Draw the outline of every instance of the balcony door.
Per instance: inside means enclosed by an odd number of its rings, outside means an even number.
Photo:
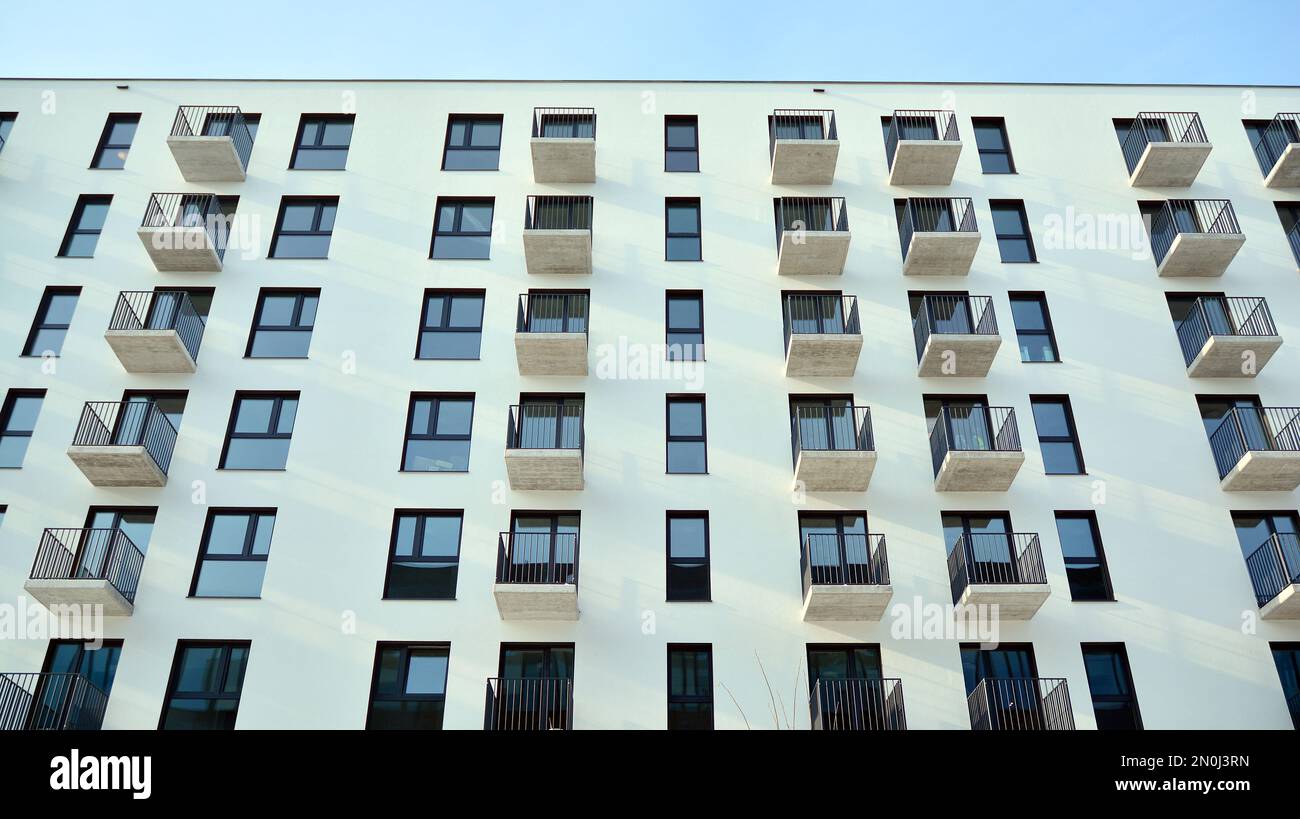
[[[843,308],[844,304],[842,291],[827,291],[823,292],[783,292],[786,322],[791,334],[843,334],[848,331]]]
[[[582,413],[584,402],[583,397],[561,396],[536,396],[521,396],[518,438],[518,448],[531,449],[576,449],[582,446]]]
[[[517,512],[512,516],[510,562],[506,569],[508,575],[505,582],[529,582],[572,583],[576,581],[576,555],[580,526],[580,516],[576,512],[554,513]]]
[[[1261,407],[1258,396],[1198,396],[1197,400],[1206,433],[1213,445],[1216,441],[1215,434],[1227,423],[1233,431],[1223,433],[1232,436],[1231,440],[1244,441],[1248,450],[1271,450],[1272,433],[1267,427],[1262,413],[1258,411]]]
[[[574,674],[574,649],[571,645],[524,644],[503,644],[501,648],[499,674],[501,686],[497,704],[497,723],[543,729],[571,727],[572,716],[569,712],[569,695]]]
[[[961,541],[967,544],[964,558],[970,584],[998,583],[1018,583],[1019,572],[1013,545],[1011,521],[1008,514],[1003,512],[981,513],[943,513],[942,520],[947,551],[950,556]]]
[[[206,320],[213,295],[213,289],[209,288],[180,289],[176,288],[156,288],[150,301],[147,315],[143,323],[145,329],[163,330],[168,329],[178,329],[177,324],[178,315],[187,296],[191,307],[198,316]]]
[[[186,400],[186,392],[155,392],[128,391],[123,394],[123,404],[117,414],[112,440],[115,445],[134,446],[144,445],[155,433],[163,421],[148,410],[147,403],[153,402],[163,417],[169,421],[173,430],[178,432]]]
[[[32,704],[27,716],[25,728],[29,730],[78,726],[79,709],[86,709],[87,717],[103,715],[90,713],[97,712],[107,703],[99,701],[99,693],[84,690],[70,675],[80,675],[106,697],[110,693],[122,647],[122,640],[103,640],[98,649],[86,642],[67,640],[52,640],[49,645],[42,668],[43,673],[50,676],[43,677],[32,694]]]
[[[965,396],[925,397],[924,404],[927,421],[927,432],[932,433],[936,423],[944,422],[949,450],[989,450],[993,448],[994,432],[992,425],[986,396]]]
[[[864,569],[870,562],[867,522],[865,513],[826,514],[822,513],[802,513],[799,518],[801,543],[806,552],[812,583],[818,585],[845,585],[851,577],[860,579],[864,574]]]
[[[968,697],[986,680],[983,705],[987,707],[987,728],[993,730],[1024,730],[1046,727],[1046,721],[1037,681],[1038,675],[1032,646],[1028,644],[1003,644],[995,649],[981,649],[975,644],[962,644],[961,651],[963,670]]]
[[[900,140],[938,140],[937,124],[934,115],[906,115],[901,117],[895,117],[894,121],[898,126],[898,136]]]
[[[882,718],[885,704],[882,685],[883,675],[879,646],[861,645],[809,645],[807,649],[808,683],[814,718],[819,718],[822,728],[840,730],[863,730],[870,727],[889,727]]]
[[[1232,317],[1225,294],[1221,293],[1181,293],[1168,295],[1169,308],[1176,327],[1189,318],[1199,320],[1202,316],[1212,335],[1233,335],[1237,333],[1236,323]]]
[[[525,331],[537,333],[586,333],[589,291],[530,290],[528,294],[528,312]]]
[[[910,293],[909,298],[914,324],[922,320],[921,309],[925,311],[924,319],[929,323],[931,333],[946,334],[973,334],[975,324],[971,311],[969,293],[963,292]]]
[[[800,450],[855,450],[859,448],[858,443],[859,431],[857,427],[853,410],[853,399],[849,395],[812,398],[799,397],[791,400],[792,421]]]
[[[119,531],[131,540],[143,555],[146,551],[156,516],[156,508],[112,508],[92,507],[87,514],[85,528],[91,531],[83,532],[77,547],[72,578],[105,578],[110,567],[114,549],[125,547],[115,535]]]
[[[1248,557],[1276,535],[1286,536],[1280,539],[1295,544],[1297,535],[1300,534],[1300,519],[1295,512],[1234,512],[1232,516],[1237,537],[1244,556]],[[1295,554],[1293,545],[1293,554],[1288,555],[1292,566],[1300,566],[1300,554]]]

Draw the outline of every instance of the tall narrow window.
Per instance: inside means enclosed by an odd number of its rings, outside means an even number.
[[[694,115],[665,116],[665,172],[699,172],[698,118]]]
[[[1027,217],[1023,204],[1020,200],[991,200],[990,204],[996,237],[1001,258],[1004,263],[1020,263],[1037,261]]]
[[[59,355],[70,325],[75,306],[81,291],[80,287],[47,287],[44,293],[23,351],[23,356],[32,356]]]
[[[710,598],[710,558],[708,516],[707,512],[668,512],[666,521],[667,535],[667,559],[666,600],[672,602],[708,602]]]
[[[434,259],[489,259],[490,251],[494,199],[465,199],[440,197],[437,202],[435,223],[430,255]]]
[[[666,261],[700,261],[702,257],[700,211],[700,199],[670,198],[666,200]]]
[[[1140,730],[1142,725],[1125,647],[1122,643],[1110,644],[1085,644],[1081,645],[1098,730]]]
[[[450,646],[445,643],[420,644],[378,643],[366,726],[366,730],[438,730],[442,729]]]
[[[140,114],[110,114],[107,120],[91,164],[91,169],[123,169],[140,119]]]
[[[988,174],[1011,174],[1015,171],[1003,118],[971,118],[983,173]]]
[[[1282,228],[1297,264],[1300,264],[1300,203],[1292,202],[1276,202],[1275,207],[1282,224]]]
[[[283,197],[269,254],[273,258],[327,258],[338,206],[338,197],[309,198],[301,197]]]
[[[416,357],[423,360],[445,359],[462,360],[479,359],[480,351],[485,291],[426,290]]]
[[[712,657],[712,649],[710,644],[668,644],[668,730],[713,730],[714,724]]]
[[[1060,361],[1045,295],[1041,293],[1010,293],[1010,301],[1022,362],[1056,362]]]
[[[502,125],[502,115],[449,115],[442,166],[442,170],[452,171],[465,170],[497,170],[499,165]]]
[[[681,291],[671,290],[666,292],[666,351],[668,360],[693,361],[704,361],[703,296],[701,291]]]
[[[249,358],[307,358],[319,300],[319,290],[284,290],[263,288],[260,293],[245,356]]]
[[[202,642],[180,641],[178,644],[159,726],[159,730],[234,730],[251,642]]]
[[[17,114],[13,112],[4,112],[0,114],[0,150],[2,150],[9,139],[16,120]]]
[[[707,472],[705,401],[703,397],[683,396],[670,396],[667,400],[667,472],[675,474],[702,474]]]
[[[285,468],[300,395],[296,393],[236,393],[228,432],[221,460],[220,469],[277,470]]]
[[[1064,396],[1031,397],[1031,403],[1046,474],[1084,474],[1085,470],[1069,399]]]
[[[296,169],[340,170],[345,169],[355,115],[302,115],[290,167]]]
[[[1061,545],[1072,601],[1109,601],[1114,599],[1113,591],[1095,514],[1090,511],[1057,511],[1055,515],[1057,532]]]
[[[276,509],[211,509],[203,533],[199,556],[190,590],[190,597],[260,598],[276,515]]]
[[[25,454],[29,445],[46,390],[28,390],[10,389],[0,412],[0,468],[20,468],[23,464]]]
[[[468,472],[474,397],[467,394],[437,394],[413,393],[411,399],[408,414],[407,429],[401,471]]]
[[[1294,726],[1300,730],[1300,642],[1273,642],[1270,646],[1282,687],[1282,692],[1290,712]]]
[[[388,567],[383,597],[387,599],[455,599],[463,515],[461,510],[401,510],[395,512]]]
[[[82,195],[78,199],[58,254],[60,257],[79,258],[92,258],[106,219],[112,196],[102,195]]]

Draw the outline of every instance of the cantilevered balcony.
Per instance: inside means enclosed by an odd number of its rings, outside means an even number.
[[[1137,115],[1122,142],[1122,148],[1129,174],[1130,185],[1134,187],[1186,187],[1192,184],[1212,149],[1198,113],[1191,112],[1144,112]]]
[[[890,173],[889,181],[892,186],[950,185],[953,178],[962,146],[959,135],[955,113],[950,110],[894,110],[886,139],[886,149]]]
[[[1205,296],[1197,298],[1188,315],[1176,325],[1176,331],[1190,378],[1252,378],[1265,366],[1282,343],[1265,299],[1256,297]]]
[[[1291,491],[1300,486],[1300,408],[1260,407],[1235,407],[1230,409],[1218,427],[1210,436],[1209,441],[1221,481],[1221,487],[1226,491]]]
[[[1028,533],[969,533],[959,538],[948,558],[953,605],[998,606],[998,617],[1005,620],[1030,620],[1050,595],[1038,534]]]
[[[180,106],[167,141],[183,178],[189,182],[244,182],[253,144],[253,137],[241,110],[234,106]]]
[[[514,404],[509,408],[505,457],[509,486],[515,490],[580,490],[584,488],[583,463],[584,432],[583,427],[583,407],[579,405],[551,403]]]
[[[595,181],[596,115],[594,108],[534,108],[531,145],[534,181],[538,183],[589,183]]]
[[[1041,730],[1075,730],[1067,681],[1060,678],[998,678],[986,677],[979,682],[967,698],[972,730],[1026,731]]]
[[[909,198],[903,203],[899,217],[899,229],[903,259],[903,274],[921,276],[964,276],[968,274],[981,240],[971,198]]]
[[[574,707],[572,678],[488,678],[487,683],[484,731],[525,731],[572,730]]]
[[[0,672],[0,731],[58,730],[63,731],[96,731],[101,729],[109,695],[83,675],[76,673],[28,672]]]
[[[593,201],[591,196],[527,196],[523,239],[527,272],[531,274],[590,274],[592,270],[592,231]]]
[[[786,355],[785,376],[823,376],[848,377],[854,375],[863,341],[856,297],[837,294],[787,294],[784,299],[784,324]]]
[[[792,408],[792,435],[795,483],[807,491],[866,491],[869,486],[876,461],[869,406],[830,405],[796,403]]]
[[[157,270],[161,272],[217,272],[221,270],[228,237],[228,224],[217,195],[208,193],[153,193],[150,199],[138,234]]]
[[[584,376],[588,374],[588,325],[589,297],[587,293],[558,292],[554,293],[535,292],[521,295],[518,306],[515,345],[519,375],[531,376]]]
[[[1230,200],[1167,200],[1152,216],[1150,238],[1158,273],[1161,277],[1214,277],[1222,275],[1245,241]]]
[[[1272,188],[1291,188],[1300,187],[1300,113],[1278,113],[1264,130],[1254,152],[1265,179],[1266,186]]]
[[[1290,533],[1274,533],[1245,559],[1260,611],[1261,620],[1300,620],[1300,537]]]
[[[934,419],[930,439],[936,491],[1001,492],[1009,489],[1024,461],[1013,408],[1007,407],[955,406],[941,408],[938,417]]]
[[[918,359],[918,375],[922,377],[986,377],[1001,343],[991,297],[958,295],[927,295],[922,297],[913,321],[914,340]]]
[[[573,533],[537,533],[503,532],[499,534],[496,578],[494,593],[501,619],[535,621],[573,621],[578,619],[578,535]]]
[[[850,731],[906,730],[906,723],[902,687],[899,679],[845,678],[841,679],[819,678],[813,685],[810,695],[811,730]]]
[[[800,563],[803,588],[803,620],[808,621],[879,621],[892,596],[884,536],[877,534],[809,534],[803,543]]]
[[[783,197],[774,199],[774,207],[778,256],[778,274],[783,275],[839,275],[843,273],[851,237],[849,230],[845,200],[841,197]]]
[[[186,291],[122,291],[119,296],[105,338],[126,371],[132,373],[193,373],[196,369],[196,361],[205,328],[205,321],[195,310]]]
[[[771,184],[803,184],[828,185],[833,182],[839,147],[834,110],[776,109],[769,119],[769,137],[772,168]]]
[[[164,486],[177,435],[177,431],[168,417],[153,401],[118,401],[114,402],[86,402],[68,455],[94,486],[143,487]]]
[[[124,531],[112,528],[86,528],[82,529],[45,529],[29,577],[23,588],[33,597],[52,610],[59,606],[102,605],[104,615],[129,616],[132,612],[144,555]]]

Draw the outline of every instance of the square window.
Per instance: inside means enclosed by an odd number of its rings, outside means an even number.
[[[458,510],[396,510],[384,592],[384,599],[455,599],[463,512]]]
[[[338,197],[311,198],[283,197],[270,250],[270,258],[298,258],[302,259],[327,258],[338,205]]]
[[[502,115],[451,115],[448,120],[447,132],[442,165],[442,171],[498,170],[499,165],[502,125]]]
[[[345,169],[355,117],[351,115],[302,115],[290,169],[326,170],[341,170]]]
[[[411,398],[401,470],[405,472],[467,472],[470,452],[473,406],[473,395],[413,393]]]
[[[236,470],[279,470],[285,468],[297,409],[299,393],[236,393],[230,424],[219,468]]]

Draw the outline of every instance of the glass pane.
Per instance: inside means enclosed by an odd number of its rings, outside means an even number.
[[[183,649],[179,672],[176,683],[175,691],[182,693],[201,693],[217,691],[221,686],[221,677],[224,649],[218,646],[205,646],[203,647],[187,647]]]
[[[274,358],[308,358],[312,331],[309,329],[284,331],[274,330],[263,330],[255,331],[249,356],[255,358],[259,357]]]
[[[704,406],[702,402],[692,401],[670,401],[668,405],[668,430],[670,436],[697,436],[703,434],[704,416]]]
[[[667,570],[666,585],[667,599],[673,601],[703,601],[709,599],[709,564],[696,561],[686,562],[678,562],[670,561]]]
[[[696,125],[692,123],[669,123],[666,127],[666,147],[683,148],[694,148],[696,144]]]
[[[198,597],[260,597],[266,565],[266,561],[234,560],[204,560],[201,566],[194,593]]]
[[[1046,474],[1077,474],[1081,471],[1076,452],[1072,443],[1066,442],[1042,442],[1040,445],[1043,457]]]
[[[330,235],[285,235],[277,236],[273,254],[274,258],[327,258],[330,244]]]
[[[480,328],[483,309],[483,296],[458,295],[451,297],[451,308],[448,326],[456,328]]]
[[[417,517],[409,515],[398,517],[394,548],[397,556],[414,556],[414,541],[418,523]]]
[[[981,153],[980,156],[983,172],[991,174],[996,173],[1012,173],[1012,169],[1009,154],[997,153]]]
[[[348,153],[346,148],[334,149],[304,149],[298,150],[294,164],[294,169],[310,169],[341,170],[345,168]]]
[[[68,257],[88,258],[93,256],[99,238],[98,234],[73,234],[68,240],[64,255]]]
[[[234,427],[235,433],[264,433],[269,431],[276,400],[268,398],[242,398],[239,402],[236,412],[236,421]]]
[[[667,212],[667,229],[669,233],[699,233],[699,210],[697,205],[675,205],[668,205]]]
[[[211,519],[206,554],[217,554],[234,555],[243,553],[250,519],[247,514],[214,514]]]
[[[31,438],[27,436],[0,435],[0,467],[15,468],[22,466],[23,460]]]
[[[367,728],[373,730],[438,730],[442,729],[444,703],[440,700],[415,700],[413,701],[376,701],[371,703]]]
[[[353,128],[353,123],[349,121],[333,121],[325,123],[322,137],[320,141],[322,145],[337,146],[349,146]]]
[[[1003,136],[1002,129],[998,124],[980,123],[974,125],[974,130],[977,147],[981,149],[1005,149],[1006,145]]]
[[[281,230],[292,231],[308,231],[314,229],[317,208],[314,203],[286,203],[283,208],[283,213],[281,225]]]
[[[497,120],[476,120],[473,125],[470,144],[476,147],[499,147],[501,134],[501,122]]]
[[[669,237],[666,243],[666,260],[671,261],[698,261],[702,259],[701,241],[699,238]]]
[[[458,556],[461,521],[460,516],[430,516],[425,519],[424,536],[421,549],[421,555],[426,557],[437,556],[454,557]]]
[[[290,294],[282,295],[267,295],[263,296],[261,309],[259,317],[259,326],[270,326],[287,327],[293,325],[293,317],[297,302],[297,296]]]
[[[166,730],[233,730],[236,716],[237,701],[229,699],[216,700],[208,699],[171,699],[168,704],[162,727]]]
[[[668,308],[668,326],[676,330],[698,329],[702,326],[701,305],[701,299],[697,297],[669,297],[667,302]]]
[[[426,332],[421,334],[420,348],[417,356],[422,359],[478,359],[480,353],[481,333],[453,332]]]
[[[447,441],[443,440],[416,440],[407,442],[404,469],[408,471],[467,471],[470,442],[462,440]]]
[[[298,403],[297,399],[283,399],[280,403],[280,411],[277,424],[276,432],[280,434],[291,434],[293,429]]]
[[[1060,402],[1054,402],[1034,401],[1032,405],[1033,414],[1039,437],[1071,437],[1071,432],[1064,404]]]
[[[1011,303],[1014,325],[1018,330],[1047,330],[1046,322],[1041,301],[1034,299],[1012,299]]]
[[[698,172],[699,168],[698,153],[694,151],[684,151],[672,150],[665,153],[665,170],[671,172]]]
[[[405,692],[409,694],[444,694],[448,662],[447,651],[413,650],[409,653],[408,671]]]
[[[1056,526],[1064,557],[1068,559],[1075,558],[1097,558],[1097,553],[1091,523],[1088,519],[1076,517],[1057,517]]]
[[[224,468],[231,469],[284,469],[286,462],[290,441],[286,439],[244,439],[234,438],[230,441]]]
[[[478,170],[497,170],[499,166],[499,150],[473,150],[448,148],[444,160],[444,169],[450,171],[465,170],[469,171]]]
[[[471,428],[473,404],[472,400],[452,400],[442,399],[439,403],[435,433],[439,435],[469,435]]]
[[[25,354],[33,356],[42,356],[48,354],[59,355],[67,333],[66,329],[45,329],[36,331]]]
[[[706,556],[706,519],[699,517],[673,517],[668,519],[669,531],[670,556],[675,558],[696,557],[702,558]]]
[[[455,562],[395,561],[390,565],[388,578],[387,599],[454,599],[458,567]]]
[[[491,236],[473,236],[439,235],[434,239],[433,258],[438,259],[489,259]]]
[[[54,294],[49,297],[42,324],[70,324],[78,296],[74,294]]]
[[[671,473],[706,473],[706,450],[704,442],[694,442],[670,441],[667,448],[667,471]]]
[[[251,554],[268,555],[276,516],[264,514],[256,516],[256,521]]]
[[[489,232],[491,228],[493,209],[492,204],[465,204],[462,209],[461,232]]]
[[[998,243],[1001,259],[1005,262],[1033,262],[1033,257],[1028,240],[1024,239],[1005,239],[999,238]]]

